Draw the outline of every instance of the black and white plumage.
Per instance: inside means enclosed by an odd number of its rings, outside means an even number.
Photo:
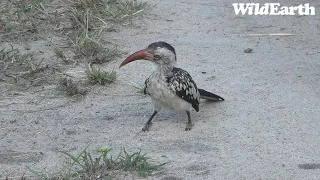
[[[190,112],[193,107],[198,113],[199,109],[200,98],[215,101],[223,101],[224,99],[219,96],[202,89],[198,89],[196,84],[188,72],[182,69],[175,67],[176,57],[175,49],[169,44],[164,42],[156,42],[151,44],[145,49],[139,51],[131,55],[122,62],[120,66],[121,67],[130,62],[141,59],[152,61],[156,64],[157,68],[145,82],[144,93],[150,95],[154,108],[154,112],[142,130],[147,132],[151,125],[152,118],[163,108],[187,112],[188,118],[187,125],[185,130],[190,130],[193,124],[191,120]]]
[[[166,78],[168,85],[175,93],[178,97],[182,98],[185,101],[191,104],[194,109],[198,112],[199,111],[200,95],[200,94],[197,87],[195,82],[193,81],[191,75],[190,77],[189,73],[182,69],[173,67],[172,71]]]

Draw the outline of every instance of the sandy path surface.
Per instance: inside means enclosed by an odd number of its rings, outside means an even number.
[[[26,165],[42,170],[53,172],[61,168],[64,158],[57,150],[78,153],[89,145],[92,151],[102,145],[108,145],[118,149],[125,147],[129,150],[136,150],[140,148],[159,162],[168,162],[163,171],[150,179],[311,179],[320,179],[320,118],[320,18],[319,14],[320,2],[315,0],[308,1],[316,8],[316,16],[235,16],[232,6],[233,1],[211,1],[207,0],[197,1],[184,0],[166,1],[151,1],[156,5],[139,27],[126,27],[118,33],[111,33],[110,38],[130,53],[145,47],[150,43],[161,40],[172,44],[176,49],[179,66],[189,72],[199,87],[213,92],[225,98],[225,102],[217,103],[202,102],[199,113],[193,111],[191,116],[195,125],[191,131],[184,132],[187,115],[164,110],[156,116],[150,132],[144,133],[140,131],[152,112],[152,106],[148,97],[135,95],[133,85],[142,84],[154,68],[149,62],[132,63],[119,70],[117,68],[122,59],[110,63],[108,69],[116,68],[119,74],[118,83],[106,86],[96,86],[83,100],[73,101],[57,92],[55,86],[46,86],[40,91],[31,89],[26,92],[7,92],[0,99],[0,174],[21,175],[26,169]],[[293,36],[249,36],[249,34],[271,34],[273,33],[289,33]],[[69,72],[77,73],[79,78],[84,77],[83,67]],[[283,5],[297,5],[305,2],[294,3],[289,1],[281,0]],[[244,53],[245,48],[253,48],[253,53]],[[306,167],[314,168],[309,171]]]

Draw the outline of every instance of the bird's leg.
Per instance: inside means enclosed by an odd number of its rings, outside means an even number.
[[[142,129],[143,132],[148,131],[149,131],[149,129],[151,126],[152,122],[151,122],[154,117],[158,112],[159,111],[154,111],[153,113],[145,125]]]
[[[187,111],[186,112],[188,116],[188,123],[187,121],[185,131],[187,131],[191,130],[191,129],[193,125],[191,120],[190,113],[191,112]]]

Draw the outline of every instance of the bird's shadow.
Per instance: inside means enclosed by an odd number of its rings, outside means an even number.
[[[205,100],[201,100],[201,104],[206,105],[210,105],[215,104],[213,105],[217,104],[222,103],[226,100],[222,101],[215,101]]]

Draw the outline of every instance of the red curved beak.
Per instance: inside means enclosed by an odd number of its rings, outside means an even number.
[[[150,62],[153,58],[151,57],[153,57],[151,53],[150,53],[145,49],[138,51],[134,53],[128,57],[120,64],[119,68],[120,68],[125,65],[136,60],[150,60]]]

